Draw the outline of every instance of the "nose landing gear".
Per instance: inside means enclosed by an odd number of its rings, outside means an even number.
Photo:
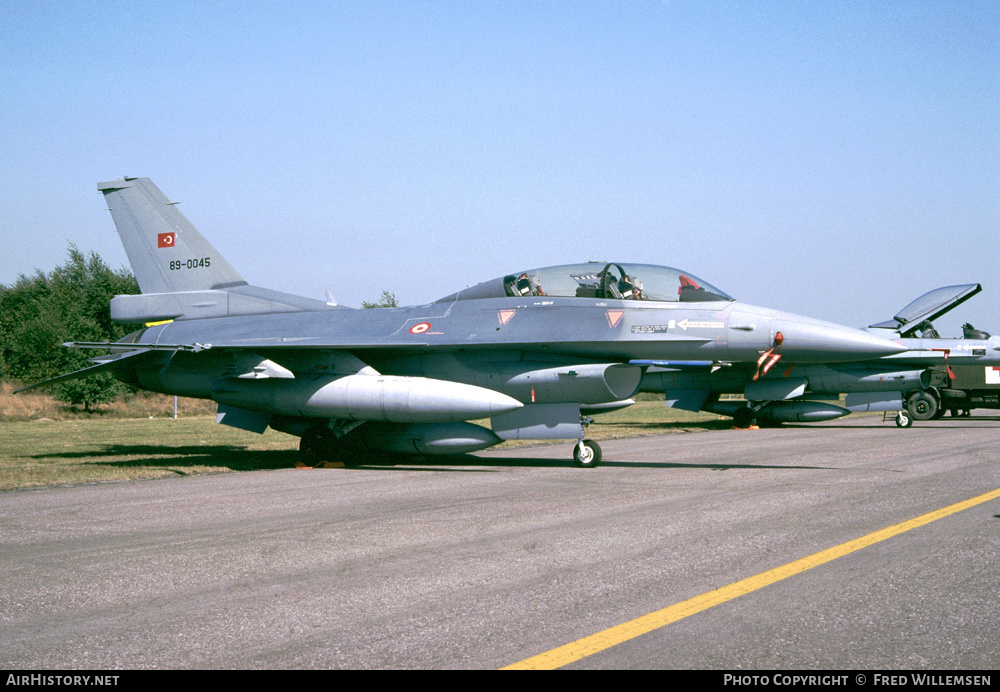
[[[593,468],[599,465],[602,457],[602,452],[600,446],[592,440],[581,440],[576,446],[574,450],[574,461],[578,467],[585,468]]]

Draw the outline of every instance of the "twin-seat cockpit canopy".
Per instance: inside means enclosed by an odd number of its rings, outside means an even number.
[[[564,265],[516,272],[472,286],[442,299],[438,302],[485,298],[569,297],[623,300],[679,302],[732,301],[732,297],[690,273],[669,267],[653,265],[590,262],[582,264]]]
[[[904,337],[924,336],[924,338],[939,338],[931,323],[935,320],[980,292],[982,288],[979,283],[941,287],[925,293],[907,305],[891,320],[870,325],[870,329],[885,329],[897,331]],[[963,326],[963,338],[972,339],[989,338],[988,334],[975,329],[969,324]]]

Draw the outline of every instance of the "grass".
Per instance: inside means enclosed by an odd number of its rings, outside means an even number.
[[[215,424],[213,417],[118,419],[107,420],[97,419],[0,423],[0,490],[45,486],[146,479],[245,470],[287,468],[293,465],[297,454],[297,438],[270,430],[263,436]]]
[[[269,429],[263,436],[215,424],[214,417],[203,413],[205,407],[214,412],[214,404],[192,400],[180,407],[182,418],[172,419],[172,397],[163,397],[167,402],[122,403],[98,413],[80,415],[59,404],[37,402],[38,412],[34,420],[19,420],[3,408],[3,395],[0,400],[0,490],[118,481],[127,481],[225,472],[292,468],[297,458],[298,438]],[[600,440],[658,434],[730,428],[731,420],[714,415],[666,409],[661,401],[642,401],[627,409],[598,416],[586,432],[589,438]],[[508,446],[531,445],[532,441],[504,442]],[[134,412],[157,412],[139,417],[122,417]],[[200,415],[184,416],[185,411],[196,411]]]
[[[57,400],[42,388],[18,394],[13,393],[19,385],[6,381],[0,383],[0,422],[49,420],[53,421],[91,419],[169,417],[173,416],[174,397],[150,392],[142,392],[104,404],[95,405],[89,412],[81,406],[74,406]],[[178,416],[214,415],[217,406],[214,402],[178,396]]]
[[[179,397],[177,406],[178,418],[174,419],[174,396],[145,392],[94,407],[91,411],[56,400],[44,390],[33,390],[15,395],[16,384],[0,382],[0,490],[154,478],[245,470],[284,468],[294,464],[299,439],[270,430],[264,436],[214,424],[215,402]]]

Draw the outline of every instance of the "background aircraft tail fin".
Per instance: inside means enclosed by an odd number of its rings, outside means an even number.
[[[220,289],[247,284],[242,277],[156,186],[149,178],[126,178],[122,180],[98,183],[98,190],[103,193],[142,293],[164,293]]]

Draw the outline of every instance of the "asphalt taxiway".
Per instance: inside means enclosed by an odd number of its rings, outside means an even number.
[[[1000,499],[986,495],[1000,489],[1000,417],[978,415],[899,428],[876,417],[754,431],[721,430],[604,442],[604,462],[597,470],[573,467],[570,443],[483,453],[454,462],[388,467],[269,471],[0,493],[0,663],[6,669],[216,668],[499,668],[523,662],[582,639],[592,642],[586,652],[546,660],[565,668],[868,669],[996,669],[1000,663],[995,633],[1000,630]],[[706,594],[729,594],[729,586],[973,498],[981,501],[768,583],[632,637],[586,639]]]

